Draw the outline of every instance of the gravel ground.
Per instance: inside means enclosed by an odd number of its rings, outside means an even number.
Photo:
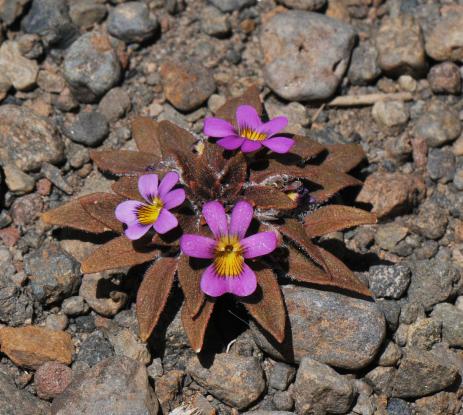
[[[463,415],[462,400],[463,353],[463,148],[462,119],[463,6],[457,0],[237,0],[0,0],[0,209],[0,415],[81,414],[153,415],[159,413],[236,414],[243,411],[258,414]],[[136,114],[169,121],[201,134],[204,117],[253,84],[258,85],[269,116],[286,115],[289,119],[288,132],[307,135],[324,144],[360,143],[368,158],[355,175],[365,181],[364,188],[337,196],[338,200],[377,212],[379,223],[329,235],[321,243],[344,260],[376,296],[371,302],[330,291],[287,285],[282,287],[292,331],[292,350],[276,349],[239,307],[225,301],[213,318],[218,337],[210,340],[216,353],[195,356],[182,329],[177,301],[173,301],[163,326],[147,345],[139,340],[134,301],[141,273],[139,268],[81,276],[80,260],[101,241],[69,230],[55,230],[40,221],[40,213],[78,196],[109,189],[112,179],[100,173],[88,157],[91,149],[134,149],[129,120]],[[181,298],[177,286],[171,298]]]

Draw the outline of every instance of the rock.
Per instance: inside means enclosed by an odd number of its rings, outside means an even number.
[[[377,63],[378,54],[375,48],[368,43],[360,43],[353,51],[351,60],[347,74],[349,81],[354,85],[366,85],[371,83],[377,79],[381,75],[381,70]]]
[[[376,36],[376,47],[378,51],[378,64],[381,69],[387,73],[396,76],[404,74],[419,76],[426,70],[426,62],[423,37],[420,26],[413,16],[408,14],[404,14],[397,17],[387,19],[383,19],[382,24]]]
[[[34,378],[34,382],[37,394],[42,399],[46,399],[46,400],[54,398],[62,393],[70,383],[72,379],[72,371],[69,367],[57,362],[46,362],[37,369]]]
[[[403,101],[377,101],[372,108],[372,115],[377,124],[383,129],[390,132],[394,132],[398,133],[405,125],[409,118],[409,112]]]
[[[0,279],[0,322],[8,324],[10,326],[18,326],[26,323],[32,321],[33,313],[33,304],[27,296],[23,294],[22,290],[12,282],[10,278],[8,278],[8,269],[6,264],[0,264],[2,267],[2,271],[3,275]],[[14,273],[14,269],[10,276],[12,277]]]
[[[22,171],[27,171],[39,169],[44,162],[55,163],[61,162],[64,157],[64,146],[62,141],[51,122],[44,118],[37,115],[29,109],[13,105],[2,105],[0,108],[0,141],[0,160],[12,160]]]
[[[65,87],[65,82],[63,77],[59,74],[49,71],[45,70],[41,70],[38,74],[37,81],[38,86],[43,90],[47,92],[54,93],[59,93],[63,91]]]
[[[106,118],[100,113],[96,111],[92,112],[82,112],[78,115],[76,120],[66,132],[66,135],[75,142],[88,146],[95,147],[102,143],[109,133],[109,127]]]
[[[400,312],[401,310],[400,305],[397,301],[393,300],[383,299],[377,299],[376,304],[383,314],[386,320],[387,326],[391,331],[395,331],[397,329],[399,318]]]
[[[328,366],[308,357],[302,359],[297,373],[293,393],[297,413],[303,415],[318,413],[324,413],[343,414],[347,412],[351,406],[354,396],[354,391],[352,383],[345,377],[340,375]]]
[[[408,75],[400,75],[398,79],[398,83],[401,89],[405,91],[411,92],[415,92],[417,88],[417,82],[412,76]]]
[[[392,383],[392,396],[403,398],[413,398],[420,397],[441,391],[452,384],[456,380],[458,373],[455,367],[448,366],[430,352],[420,350],[416,351],[408,350],[405,354],[397,371],[394,376]]]
[[[44,363],[50,361],[56,361],[68,365],[72,362],[73,345],[70,334],[60,331],[56,331],[37,326],[27,326],[16,328],[6,327],[0,328],[0,338],[1,352],[7,355],[9,359],[18,366],[33,369],[37,369]]]
[[[207,6],[202,10],[201,17],[201,30],[208,35],[220,38],[225,37],[230,34],[231,27],[230,22],[228,16],[222,13],[215,7]]]
[[[411,410],[410,405],[408,402],[401,399],[396,398],[392,398],[388,400],[387,408],[388,414],[401,415],[412,415],[412,411]]]
[[[121,66],[116,52],[113,48],[107,35],[96,32],[82,34],[71,46],[66,53],[64,60],[64,77],[72,89],[74,94],[79,101],[84,102],[93,102],[110,90],[120,79],[122,71]]]
[[[288,391],[277,391],[273,396],[272,400],[276,408],[281,411],[290,411],[294,406],[294,400],[291,395],[292,394]]]
[[[45,177],[47,179],[56,187],[64,192],[69,195],[73,193],[73,189],[62,176],[61,170],[54,166],[48,163],[43,163],[41,168],[41,172]]]
[[[415,402],[415,411],[416,415],[457,415],[461,408],[462,404],[458,397],[455,393],[443,392],[436,393],[437,394],[419,399]]]
[[[385,332],[384,316],[374,303],[332,292],[325,291],[288,285],[283,287],[283,291],[291,327],[287,332],[285,342],[281,345],[275,343],[268,337],[261,332],[257,326],[251,325],[252,333],[258,346],[273,357],[279,360],[300,362],[302,358],[306,356],[336,367],[348,369],[358,369],[363,367],[373,360],[383,340]]]
[[[126,304],[127,296],[125,293],[121,292],[119,287],[113,284],[109,280],[105,280],[101,274],[88,274],[83,278],[79,293],[79,295],[84,298],[88,305],[96,312],[104,316],[113,316]]]
[[[52,408],[52,413],[56,415],[99,415],[103,414],[122,415],[138,415],[157,414],[159,409],[156,396],[149,383],[146,368],[138,362],[125,357],[113,357],[105,360],[89,370],[76,376],[66,390],[53,401]]]
[[[461,191],[462,189],[463,191],[463,169],[459,169],[457,170],[456,171],[453,179],[453,183],[456,188]]]
[[[101,22],[106,17],[107,11],[103,1],[87,0],[75,0],[70,3],[69,15],[73,23],[80,27],[84,29],[88,29],[95,24]]]
[[[272,369],[271,374],[269,380],[269,385],[275,389],[283,391],[286,390],[295,377],[296,371],[293,367],[286,364],[280,362],[276,362]]]
[[[110,90],[101,100],[98,107],[100,113],[104,115],[108,122],[112,122],[116,121],[121,118],[129,111],[131,107],[131,103],[130,98],[126,91],[121,88],[117,87]]]
[[[455,156],[462,156],[463,154],[463,136],[460,136],[453,144],[453,149],[452,149]]]
[[[15,22],[15,21],[23,12],[25,8],[31,0],[8,0],[4,1],[0,4],[0,18],[4,23],[4,24],[8,26]]]
[[[409,301],[423,305],[426,311],[430,310],[434,305],[445,301],[454,295],[456,287],[460,279],[460,274],[449,262],[443,261],[437,258],[411,262],[407,265],[409,265],[412,271],[412,277],[408,292]]]
[[[462,130],[461,123],[457,113],[448,107],[440,109],[434,109],[432,108],[421,116],[416,123],[414,136],[425,140],[429,147],[438,147],[454,140],[459,136]]]
[[[223,354],[216,354],[211,365],[206,368],[201,363],[196,356],[192,357],[188,363],[187,368],[188,374],[211,394],[228,405],[235,407],[239,410],[245,409],[257,400],[262,394],[266,386],[264,377],[264,373],[257,359],[253,357],[244,357],[231,354],[221,353]]]
[[[307,127],[310,123],[310,117],[305,106],[297,102],[293,102],[286,104],[282,103],[281,100],[271,97],[265,101],[265,105],[266,111],[270,118],[272,118],[283,115],[288,118],[288,125],[284,131],[293,134],[305,134],[304,127]]]
[[[63,312],[64,313],[69,316],[76,316],[84,314],[88,312],[89,308],[82,297],[78,296],[71,296],[73,297],[66,298],[63,302],[61,307]]]
[[[404,295],[410,282],[410,269],[404,265],[395,265],[391,266],[380,265],[371,267],[368,276],[370,290],[375,294],[375,296],[388,298],[399,299]]]
[[[215,91],[216,87],[214,80],[209,70],[197,63],[189,61],[185,62],[173,61],[166,61],[161,65],[160,70],[166,99],[176,108],[181,111],[189,112],[201,106],[211,95]]]
[[[43,201],[41,197],[37,193],[33,193],[16,199],[13,204],[11,208],[11,214],[14,224],[24,226],[34,222],[40,214],[43,208]]]
[[[374,236],[376,244],[382,249],[387,250],[392,252],[396,252],[397,246],[399,243],[405,239],[409,232],[408,228],[395,223],[389,223],[378,226],[376,232]]]
[[[333,95],[341,80],[347,68],[355,37],[355,33],[351,26],[323,15],[310,12],[298,11],[289,11],[277,14],[264,24],[260,38],[262,52],[264,59],[264,78],[269,87],[277,94],[286,100],[295,101],[306,101],[326,99]]]
[[[279,0],[279,4],[280,3],[289,8],[302,10],[313,11],[318,10],[324,7],[326,3],[326,0]]]
[[[9,163],[7,162],[2,165],[5,178],[5,182],[9,190],[14,193],[18,194],[22,194],[31,192],[34,188],[35,182],[34,178],[21,171],[14,163]]]
[[[1,90],[7,90],[11,86],[18,90],[27,90],[35,85],[38,73],[38,64],[33,60],[28,59],[22,56],[20,52],[18,43],[14,41],[5,41],[0,48],[0,68],[1,74],[0,78]]]
[[[373,387],[374,391],[379,394],[384,394],[390,396],[391,383],[394,376],[396,372],[396,369],[392,367],[384,367],[378,366],[373,369],[366,374],[365,379],[366,382]]]
[[[114,334],[109,334],[109,339],[111,343],[114,348],[115,355],[120,356],[125,356],[136,360],[145,365],[149,364],[151,360],[151,355],[148,349],[146,344],[139,341],[132,331],[128,329],[123,329]]]
[[[435,305],[431,317],[442,325],[442,337],[450,346],[457,347],[463,347],[463,311],[451,304],[445,303]]]
[[[20,53],[25,57],[29,59],[37,59],[41,57],[43,53],[43,46],[38,35],[30,34],[24,34],[17,37],[18,46]]]
[[[179,370],[171,370],[166,373],[155,379],[155,388],[163,413],[172,413],[170,412],[174,407],[174,402],[179,396],[184,376],[184,372]]]
[[[445,62],[440,64],[433,66],[429,72],[427,78],[429,82],[431,89],[434,93],[441,94],[452,94],[459,95],[461,92],[461,77],[459,67],[455,64],[451,62]]]
[[[153,37],[156,32],[159,28],[159,23],[155,17],[150,15],[149,9],[146,4],[140,1],[134,1],[118,5],[110,11],[107,22],[108,33],[126,42],[135,42],[140,43]]]
[[[49,305],[58,302],[71,295],[77,290],[80,280],[80,264],[72,257],[60,248],[59,245],[53,243],[48,245],[43,246],[37,250],[31,252],[24,256],[24,269],[29,278],[31,291],[34,297],[42,303]]]
[[[48,316],[47,317],[45,321],[45,326],[50,329],[54,330],[63,331],[67,328],[69,321],[66,315],[62,314],[52,314]]]
[[[111,344],[104,334],[99,331],[93,333],[82,342],[80,349],[77,355],[76,361],[85,363],[91,367],[96,365],[106,359],[114,356],[114,350]]]
[[[240,10],[244,8],[252,6],[256,4],[256,0],[209,0],[212,4],[223,12],[231,12],[235,10]]]
[[[67,3],[60,0],[33,0],[30,8],[26,16],[22,19],[21,23],[23,30],[27,33],[40,35],[43,42],[47,45],[63,48],[69,46],[78,34],[78,30],[71,21],[69,17]]]
[[[356,200],[357,202],[373,204],[372,211],[376,213],[379,218],[394,216],[408,211],[424,196],[425,185],[420,177],[401,173],[376,172],[368,176]]]
[[[409,326],[408,330],[408,334],[407,345],[411,348],[415,350],[430,350],[434,344],[440,342],[441,336],[441,323],[429,318],[425,318],[419,320]]]
[[[455,173],[455,157],[453,153],[450,149],[446,148],[441,149],[431,148],[428,154],[427,170],[430,177],[434,180],[439,180],[445,183],[452,181]]]
[[[2,414],[9,415],[49,415],[50,411],[50,407],[48,403],[40,400],[28,392],[17,388],[12,380],[7,375],[0,371],[0,410]]]
[[[393,341],[389,341],[379,357],[378,364],[385,367],[390,366],[395,366],[397,362],[398,362],[402,355],[401,350]]]
[[[436,204],[431,202],[426,202],[419,207],[418,215],[413,218],[410,226],[413,231],[429,239],[438,240],[445,234],[448,222],[448,211],[445,209],[440,207]]]
[[[426,40],[426,53],[435,60],[440,61],[461,61],[463,58],[463,13],[451,13],[440,20],[433,28]]]

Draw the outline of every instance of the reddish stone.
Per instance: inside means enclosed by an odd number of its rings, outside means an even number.
[[[11,215],[13,220],[15,224],[20,225],[26,225],[32,223],[39,215],[43,208],[43,202],[42,198],[38,193],[33,193],[19,198],[15,200],[12,206],[11,211]]]
[[[13,226],[8,227],[3,229],[0,229],[0,238],[3,242],[3,243],[9,247],[11,247],[15,245],[19,239],[20,235],[19,229],[14,226]]]
[[[45,196],[49,195],[51,191],[52,185],[52,184],[47,178],[43,178],[39,180],[38,180],[36,184],[37,191],[40,195]]]
[[[40,366],[35,375],[35,384],[37,395],[43,399],[51,399],[62,393],[70,383],[72,379],[72,370],[65,365],[57,362],[47,362]]]

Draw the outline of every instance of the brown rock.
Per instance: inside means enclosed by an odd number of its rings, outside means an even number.
[[[361,203],[367,203],[373,205],[372,211],[376,213],[379,218],[396,215],[408,211],[415,203],[423,198],[425,190],[424,182],[419,177],[398,173],[375,172],[366,179],[363,187],[356,200]]]
[[[431,396],[418,399],[415,403],[415,415],[455,415],[459,413],[462,404],[458,397],[455,393],[441,392]]]
[[[431,89],[434,93],[451,94],[455,94],[457,95],[461,93],[461,78],[460,71],[458,66],[452,62],[445,62],[440,64],[439,64],[432,67],[428,74],[428,79]]]
[[[463,58],[463,13],[454,13],[442,18],[435,26],[426,40],[426,51],[429,56],[438,61],[444,61],[448,60],[453,61],[461,61]]]
[[[37,326],[26,326],[17,328],[5,327],[0,329],[0,336],[1,352],[5,354],[18,366],[32,369],[36,369],[46,362],[54,361],[69,365],[72,361],[73,346],[70,334],[60,331],[56,331]]]
[[[19,198],[15,200],[13,204],[11,209],[11,213],[14,223],[18,225],[26,225],[32,223],[40,214],[43,208],[43,200],[39,194],[34,193]]]
[[[179,394],[180,393],[181,385],[184,376],[184,372],[179,370],[172,370],[156,378],[155,383],[155,387],[156,393],[158,397],[159,402],[164,413],[167,413],[175,407],[172,404]]]
[[[67,366],[57,362],[45,362],[36,372],[34,378],[34,382],[37,394],[41,399],[51,399],[62,393],[70,383],[72,379],[72,370]]]
[[[208,69],[197,63],[191,62],[166,61],[161,65],[160,70],[165,95],[167,99],[173,106],[182,111],[189,112],[199,107],[214,93],[216,86],[212,75]]]

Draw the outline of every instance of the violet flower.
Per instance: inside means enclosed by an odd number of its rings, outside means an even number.
[[[229,292],[238,296],[249,296],[255,291],[257,285],[256,276],[253,270],[246,264],[245,259],[253,258],[268,254],[277,247],[277,238],[275,232],[262,232],[246,237],[245,236],[253,216],[253,208],[248,202],[240,201],[233,207],[229,225],[223,205],[216,201],[205,203],[202,212],[204,217],[214,236],[214,239],[200,235],[186,234],[181,237],[180,248],[185,255],[197,258],[210,259],[214,262],[207,267],[202,276],[200,284],[202,291],[209,296],[217,297]]]
[[[240,148],[242,152],[246,153],[255,151],[264,146],[277,153],[287,153],[294,144],[294,140],[286,137],[274,136],[279,132],[285,128],[288,123],[287,117],[282,116],[278,116],[267,122],[263,123],[256,111],[251,105],[240,105],[236,111],[236,127],[228,121],[219,118],[209,117],[204,120],[204,134],[211,137],[220,138],[216,143],[227,150],[234,150]]]
[[[178,223],[177,219],[169,210],[182,204],[185,199],[185,191],[182,189],[176,189],[172,190],[179,180],[178,174],[174,172],[169,172],[164,177],[158,186],[159,179],[157,174],[148,174],[140,176],[138,182],[138,189],[140,194],[146,201],[146,203],[134,200],[125,201],[121,203],[116,207],[115,214],[116,218],[127,225],[125,232],[126,237],[133,240],[138,239],[145,235],[151,227],[159,234],[163,234],[177,227]]]

